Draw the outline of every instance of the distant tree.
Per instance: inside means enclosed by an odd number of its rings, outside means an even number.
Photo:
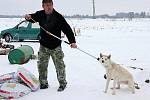
[[[146,12],[141,12],[140,16],[141,18],[145,18],[146,16]]]
[[[147,14],[147,18],[150,18],[150,14],[148,12]]]
[[[139,13],[135,13],[134,16],[134,18],[140,18],[140,14]]]
[[[129,12],[128,15],[129,21],[133,21],[132,20],[134,17],[134,12]]]

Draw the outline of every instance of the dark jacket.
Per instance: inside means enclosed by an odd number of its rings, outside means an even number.
[[[37,11],[36,13],[32,14],[30,14],[33,19],[37,22],[39,22],[39,25],[49,32],[58,37],[61,38],[61,31],[67,36],[69,43],[73,43],[77,42],[75,40],[74,34],[71,28],[62,15],[57,12],[58,11],[53,10],[52,14],[48,15],[47,16],[44,10],[40,10],[42,11]],[[40,44],[50,49],[54,49],[59,46],[61,46],[61,40],[58,39],[48,34],[43,30],[40,27],[40,35],[41,37],[39,41],[40,41]],[[29,20],[30,22],[34,22],[35,21]]]

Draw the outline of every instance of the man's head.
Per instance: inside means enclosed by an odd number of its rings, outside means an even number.
[[[53,3],[53,1],[51,0],[42,0],[42,3]]]
[[[42,2],[42,6],[45,11],[46,14],[51,14],[53,11],[53,1],[51,0],[43,0]]]

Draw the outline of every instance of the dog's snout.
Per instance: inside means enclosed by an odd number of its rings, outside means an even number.
[[[104,63],[104,60],[102,60],[102,63]]]

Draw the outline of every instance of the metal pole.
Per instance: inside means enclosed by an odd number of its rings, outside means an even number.
[[[93,8],[93,19],[95,19],[95,2],[96,1],[92,0]]]
[[[39,25],[41,29],[45,31],[47,34],[51,35],[56,38],[60,40],[69,45],[70,45],[70,43],[66,41],[65,41],[62,39],[56,36],[45,29],[41,26]],[[82,52],[88,55],[97,60],[99,60],[99,58],[97,58],[94,56],[82,50],[78,47],[75,49],[77,49]],[[36,22],[32,17],[31,20],[33,20],[36,24]]]

